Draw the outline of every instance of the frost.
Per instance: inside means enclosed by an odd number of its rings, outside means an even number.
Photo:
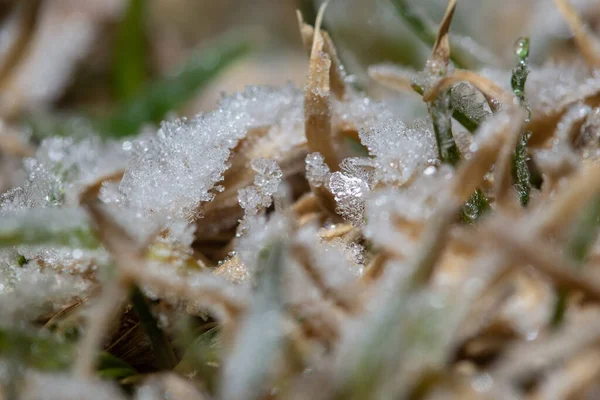
[[[197,209],[200,203],[212,200],[215,196],[211,191],[216,183],[223,179],[223,174],[228,167],[227,162],[231,151],[250,129],[268,127],[285,120],[291,111],[297,108],[297,100],[302,94],[292,86],[287,86],[281,89],[266,87],[249,87],[241,93],[236,94],[222,100],[217,110],[197,117],[191,120],[181,120],[164,124],[154,137],[140,139],[133,143],[133,155],[121,184],[120,189],[125,198],[126,203],[139,210],[145,215],[152,215],[160,213],[192,219],[197,217]]]
[[[569,105],[585,99],[600,91],[600,70],[593,70],[590,74],[590,69],[581,60],[570,62],[550,62],[540,67],[530,66],[531,70],[526,83],[525,89],[531,108],[532,114],[556,114]],[[494,81],[508,92],[510,92],[510,71],[506,71],[491,69],[484,69],[479,72]]]
[[[469,83],[462,82],[451,89],[451,97],[452,107],[460,111],[471,118],[476,122],[480,124],[488,117],[491,115],[491,111],[483,95]]]
[[[359,158],[346,158],[340,166],[342,171],[331,174],[329,182],[329,188],[334,195],[337,206],[336,211],[346,219],[350,221],[356,226],[362,226],[364,217],[364,204],[367,196],[370,191],[370,185],[372,176],[372,172],[368,169],[363,169],[362,167],[372,168],[372,164],[369,159]]]
[[[360,132],[361,141],[368,149],[370,154],[375,157],[375,181],[387,184],[396,183],[401,184],[407,182],[415,173],[429,165],[437,163],[437,153],[435,140],[430,121],[426,119],[419,119],[408,126],[398,119],[391,118],[373,125],[370,129]]]
[[[319,153],[312,153],[307,155],[306,160],[306,177],[309,183],[313,187],[326,187],[328,183],[331,173],[328,167],[324,161],[324,157]]]
[[[101,178],[124,168],[126,161],[126,154],[122,149],[121,143],[112,141],[102,141],[97,135],[82,139],[66,138],[50,138],[43,141],[36,153],[35,158],[26,159],[24,163],[27,179],[23,186],[8,191],[0,197],[0,214],[24,208],[32,208],[78,204],[79,192],[85,187]]]
[[[277,190],[283,174],[276,162],[272,160],[260,159],[256,159],[251,162],[251,167],[256,173],[253,186],[239,190],[238,195],[240,205],[245,211],[245,215],[255,216],[260,209],[270,207],[272,203],[272,196]]]
[[[24,400],[78,400],[82,398],[82,394],[85,394],[85,399],[90,400],[120,400],[125,399],[115,382],[78,379],[71,375],[46,374],[32,373],[27,376],[27,383],[23,385],[24,391],[20,398]]]
[[[396,249],[400,253],[409,254],[421,231],[422,224],[431,217],[439,205],[439,193],[448,183],[453,174],[451,168],[445,165],[438,168],[430,166],[420,175],[415,180],[410,186],[401,188],[389,188],[375,191],[366,204],[366,217],[365,236],[378,245]]]

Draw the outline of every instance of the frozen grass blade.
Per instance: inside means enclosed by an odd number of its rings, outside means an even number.
[[[529,203],[531,188],[531,174],[527,162],[528,156],[527,143],[531,135],[529,132],[523,132],[519,139],[513,156],[512,171],[513,176],[516,182],[515,187],[518,193],[521,204],[525,206]],[[524,123],[529,123],[531,110],[525,99],[525,86],[529,70],[527,65],[529,54],[529,38],[521,38],[517,40],[515,47],[515,54],[517,61],[517,67],[512,71],[511,84],[512,90],[520,105],[526,108],[528,116]]]
[[[176,109],[197,94],[200,89],[232,63],[250,51],[250,42],[237,34],[229,34],[214,41],[208,46],[204,48],[196,55],[192,56],[178,72],[151,83],[121,106],[106,120],[100,123],[100,128],[106,135],[116,137],[123,137],[136,134],[144,123],[161,121],[169,111]]]
[[[99,247],[99,243],[91,227],[88,219],[84,213],[76,209],[45,208],[45,209],[30,210],[22,213],[0,216],[0,247],[10,247],[20,245],[51,246],[61,246],[73,248],[95,249]]]
[[[147,4],[147,0],[129,0],[125,13],[119,25],[115,41],[116,45],[115,49],[114,78],[115,91],[117,96],[120,100],[126,100],[134,96],[144,84],[146,79],[145,15],[146,15]]]
[[[282,305],[281,282],[285,247],[281,239],[276,239],[257,256],[260,269],[257,290],[251,307],[241,325],[229,356],[225,364],[221,384],[221,398],[228,400],[258,399],[264,396],[268,387],[269,376],[277,359],[277,354],[283,338],[281,309]]]
[[[569,0],[554,0],[555,4],[565,19],[574,35],[575,41],[586,62],[591,69],[600,68],[600,42],[594,35],[587,26],[580,18],[569,2]]]
[[[414,92],[422,96],[424,95],[425,91],[422,86],[412,81],[406,76],[399,74],[387,65],[371,65],[368,70],[369,77],[379,83],[389,88],[403,93],[410,92]],[[479,122],[457,107],[453,107],[452,117],[467,129],[469,132],[473,133],[479,128]]]
[[[304,105],[305,121],[305,133],[309,151],[321,153],[329,169],[335,172],[339,167],[339,160],[332,143],[332,133],[331,118],[332,114],[330,92],[330,70],[332,66],[331,58],[324,50],[324,40],[320,30],[320,26],[327,3],[324,3],[320,8],[314,32],[307,83],[305,90],[305,101]]]

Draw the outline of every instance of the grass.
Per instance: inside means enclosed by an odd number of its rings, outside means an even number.
[[[310,54],[307,83],[288,104],[278,104],[274,123],[264,124],[274,106],[237,96],[225,111],[248,124],[246,135],[240,139],[226,137],[227,126],[212,127],[192,138],[223,137],[224,175],[197,181],[213,196],[182,214],[180,198],[169,203],[166,211],[132,204],[122,186],[137,175],[143,161],[189,173],[189,161],[159,148],[132,154],[127,166],[107,176],[89,164],[94,148],[69,164],[59,147],[38,146],[41,140],[56,135],[80,137],[98,134],[111,141],[133,141],[143,125],[160,123],[171,111],[177,111],[229,65],[251,51],[250,40],[241,33],[228,34],[206,46],[170,76],[150,76],[146,1],[131,0],[117,27],[118,43],[111,71],[115,96],[105,117],[85,116],[81,109],[72,109],[70,118],[51,110],[33,130],[29,144],[39,152],[24,162],[29,169],[23,188],[8,192],[0,200],[0,298],[0,360],[9,372],[0,374],[0,389],[6,398],[37,397],[78,387],[84,398],[104,395],[116,388],[119,399],[134,398],[136,391],[157,391],[170,398],[244,399],[287,398],[357,399],[392,398],[478,398],[484,393],[493,397],[545,398],[549,392],[565,398],[593,397],[600,366],[595,360],[600,352],[600,281],[596,275],[600,213],[600,169],[593,154],[599,143],[581,145],[593,122],[590,115],[568,127],[567,153],[552,148],[559,119],[536,110],[541,90],[527,77],[543,67],[529,66],[529,39],[517,39],[511,82],[495,82],[478,74],[479,59],[454,38],[450,28],[456,2],[451,1],[438,28],[411,1],[391,0],[402,20],[432,51],[423,80],[395,83],[422,96],[432,130],[410,131],[372,105],[373,101],[345,80],[334,43],[321,25],[326,5],[307,19],[316,26],[301,25],[302,40]],[[257,215],[244,215],[238,204],[238,190],[254,185],[262,195],[273,177],[249,172],[250,161],[260,158],[274,159],[283,172],[283,184],[259,202]],[[384,148],[370,156],[358,138],[387,133],[388,127],[417,150],[398,148],[382,156],[391,172],[383,177],[374,169]],[[574,31],[583,60],[593,69],[596,64],[592,33],[563,1],[556,1]],[[453,100],[452,87],[465,81],[481,92],[490,115],[478,120]],[[306,176],[304,159],[312,152],[320,152],[327,166],[319,185]],[[358,217],[348,221],[335,211],[341,195],[351,199]],[[213,171],[211,149],[198,145],[197,156]],[[452,127],[453,118],[471,132],[458,142]],[[330,188],[329,178],[343,176],[343,193]],[[534,121],[546,127],[548,138],[542,142]],[[581,100],[596,108],[598,92]],[[572,51],[559,53],[566,63],[575,62]],[[169,131],[164,147],[183,133]],[[42,389],[35,385],[40,376],[51,382]],[[563,115],[576,102],[557,106]],[[265,103],[280,101],[275,89]],[[132,214],[126,223],[116,209]],[[66,166],[49,169],[56,158]],[[22,194],[49,193],[32,199]],[[557,83],[544,81],[544,90]],[[567,97],[577,99],[578,88]]]

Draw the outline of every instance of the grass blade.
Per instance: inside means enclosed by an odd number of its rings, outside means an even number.
[[[32,210],[23,213],[0,216],[0,248],[21,245],[49,245],[91,249],[98,248],[99,243],[85,215],[78,210],[47,208],[46,209]]]
[[[147,77],[145,64],[146,60],[145,33],[145,17],[147,5],[147,0],[130,0],[127,8],[118,28],[115,42],[114,85],[117,98],[121,100],[129,99],[138,92],[143,85]]]
[[[160,369],[170,370],[174,368],[177,363],[176,357],[170,342],[167,336],[160,328],[157,320],[152,313],[148,299],[136,285],[131,289],[130,298],[133,306],[151,341],[157,363]]]
[[[429,47],[432,47],[436,41],[436,29],[428,17],[423,14],[419,10],[412,6],[408,0],[392,0],[392,3],[395,7],[398,13],[408,26],[423,43]],[[453,49],[450,58],[456,67],[466,69],[477,67],[486,64],[479,57],[467,48],[463,46],[459,40],[454,40],[450,37],[450,42]]]
[[[177,108],[193,97],[204,86],[234,61],[249,51],[251,45],[247,39],[228,35],[217,40],[198,54],[191,57],[178,72],[151,83],[122,105],[108,118],[100,124],[100,128],[107,136],[118,137],[124,137],[137,133],[143,124],[150,122],[160,122],[168,112]]]

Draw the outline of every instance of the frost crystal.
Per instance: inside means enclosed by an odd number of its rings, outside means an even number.
[[[309,183],[313,187],[322,187],[327,186],[331,174],[327,165],[325,164],[323,156],[319,153],[312,153],[307,155],[306,160],[306,177]]]
[[[163,124],[156,136],[139,140],[133,143],[134,154],[120,186],[127,203],[148,215],[164,212],[171,215],[194,219],[197,215],[197,208],[200,203],[212,200],[214,195],[211,191],[214,185],[223,178],[230,152],[246,134],[250,129],[268,127],[285,120],[297,106],[297,99],[301,98],[301,93],[290,85],[281,89],[266,87],[248,87],[244,92],[236,94],[222,100],[217,110],[197,117],[191,120],[182,120]]]
[[[26,159],[24,164],[27,175],[27,179],[23,186],[10,190],[0,197],[0,212],[4,213],[23,208],[31,208],[64,205],[74,205],[78,203],[78,196],[81,189],[103,177],[125,167],[126,154],[122,149],[121,143],[111,141],[103,142],[97,135],[83,139],[63,138],[50,138],[43,141],[36,153],[35,158]]]
[[[362,158],[347,158],[342,162],[341,167],[342,171],[333,173],[330,178],[329,187],[334,196],[337,206],[337,212],[356,226],[362,226],[364,217],[364,204],[367,196],[370,190],[370,184],[372,176],[372,172],[368,169],[362,168],[372,168],[371,160]]]
[[[272,203],[272,196],[277,190],[283,174],[276,162],[272,160],[258,159],[251,162],[251,167],[256,173],[253,186],[239,190],[238,195],[240,205],[245,211],[245,215],[255,216],[261,208],[268,208]]]
[[[396,118],[392,118],[373,125],[371,129],[360,132],[360,137],[363,144],[367,146],[369,153],[375,157],[375,164],[376,170],[375,181],[385,183],[406,183],[419,169],[423,169],[428,165],[437,163],[437,153],[435,140],[430,121],[426,119],[420,119],[408,126]]]

